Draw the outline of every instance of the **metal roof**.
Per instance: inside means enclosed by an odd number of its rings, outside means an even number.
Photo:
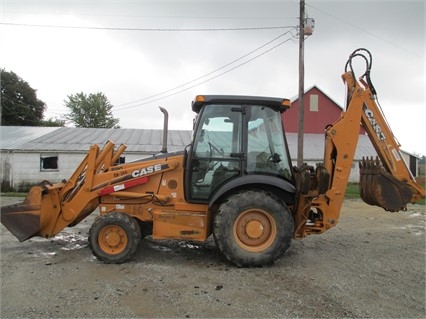
[[[162,148],[162,130],[148,129],[113,129],[91,128],[58,127],[54,128],[32,127],[28,130],[24,130],[29,127],[15,127],[13,126],[5,127],[0,127],[1,140],[0,149],[4,150],[25,151],[52,151],[75,152],[87,152],[92,144],[97,144],[102,146],[109,140],[117,144],[127,144],[126,153],[151,153],[159,152]],[[192,131],[185,131],[169,130],[168,135],[168,151],[174,151],[183,150],[184,147],[190,143],[192,136]],[[12,143],[14,136],[23,142],[18,143]],[[7,132],[8,139],[3,142],[4,132]]]
[[[30,141],[59,129],[59,127],[42,127],[20,126],[0,126],[0,150],[13,150],[20,149],[20,147]]]
[[[162,130],[158,129],[106,129],[62,127],[30,127],[0,126],[0,149],[4,150],[26,152],[87,152],[92,144],[97,144],[102,146],[109,140],[117,144],[123,144],[127,145],[126,153],[135,153],[150,154],[159,152],[162,148]],[[324,134],[304,134],[304,159],[307,161],[322,161],[324,154]],[[182,130],[169,130],[168,135],[168,151],[176,151],[183,150],[187,145],[191,143],[192,135],[192,131]],[[365,156],[376,156],[376,153],[367,135],[360,135],[354,159],[358,160]],[[297,153],[297,133],[286,133],[289,149],[292,159],[296,159]]]

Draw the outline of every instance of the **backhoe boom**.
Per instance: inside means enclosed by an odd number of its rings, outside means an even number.
[[[352,53],[346,66],[350,71],[346,70],[342,77],[347,89],[347,107],[336,122],[326,128],[325,139],[324,164],[316,170],[323,167],[329,173],[330,179],[328,190],[324,192],[319,191],[317,187],[325,182],[318,178],[312,178],[309,194],[299,194],[295,212],[295,238],[302,238],[310,234],[323,232],[337,224],[345,194],[359,136],[359,128],[360,122],[366,131],[378,155],[377,159],[363,159],[360,163],[360,195],[367,204],[379,206],[389,211],[406,210],[406,203],[414,203],[420,199],[425,198],[425,190],[416,181],[406,164],[401,153],[399,144],[396,140],[381,110],[376,102],[377,98],[376,93],[370,78],[371,56],[367,50],[359,49]],[[363,56],[367,63],[367,69],[364,75],[357,82],[352,67],[352,58]],[[367,51],[369,58],[359,52]]]

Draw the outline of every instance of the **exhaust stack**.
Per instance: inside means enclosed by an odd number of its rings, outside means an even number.
[[[164,114],[163,134],[162,148],[161,153],[167,153],[167,145],[168,127],[168,114],[167,110],[159,106],[160,111]]]

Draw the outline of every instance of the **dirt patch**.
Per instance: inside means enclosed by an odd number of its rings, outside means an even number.
[[[0,229],[1,255],[1,318],[46,318],[50,317],[75,318],[186,317],[257,318],[274,317],[331,318],[383,318],[425,318],[425,207],[410,205],[407,212],[390,213],[355,200],[349,200],[344,203],[340,220],[336,227],[321,235],[308,237],[301,241],[294,241],[285,256],[271,267],[245,269],[232,266],[221,256],[212,240],[200,245],[192,242],[143,240],[135,256],[130,262],[120,265],[106,265],[95,259],[87,245],[87,234],[93,219],[93,215],[75,227],[66,229],[53,239],[34,239],[20,244],[1,224]],[[2,197],[2,205],[16,201]]]

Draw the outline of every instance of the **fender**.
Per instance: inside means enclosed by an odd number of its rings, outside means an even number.
[[[213,206],[216,202],[221,197],[234,189],[242,188],[249,185],[265,185],[265,187],[275,187],[284,191],[291,194],[296,194],[296,190],[294,185],[287,181],[277,177],[273,176],[261,175],[254,175],[245,175],[232,180],[228,182],[217,190],[212,197],[209,202],[209,208]]]

